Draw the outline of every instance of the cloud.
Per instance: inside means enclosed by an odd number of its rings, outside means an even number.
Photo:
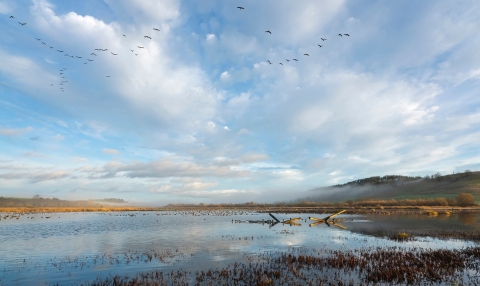
[[[66,137],[62,136],[64,135],[58,134],[54,136],[53,135],[53,140],[56,141],[60,141],[64,139]]]
[[[191,162],[175,162],[168,159],[164,159],[148,163],[137,163],[130,165],[127,167],[117,168],[117,172],[121,170],[125,172],[127,177],[134,178],[156,178],[179,177],[226,177],[235,178],[247,176],[250,172],[246,170],[236,170],[226,166],[204,166]]]
[[[271,158],[268,155],[264,154],[262,154],[248,153],[241,156],[240,160],[245,163],[252,163],[261,161],[265,161]]]
[[[244,198],[246,197],[244,196],[251,196],[257,194],[258,192],[250,190],[225,189],[223,190],[216,190],[208,191],[204,190],[200,191],[186,191],[176,195],[178,195],[195,198],[204,198],[217,199],[219,198],[224,199],[230,197],[237,197],[236,199],[238,200],[238,196],[243,196],[245,202],[249,200]]]
[[[106,154],[115,155],[121,153],[117,150],[113,149],[104,148],[103,147],[102,152]]]
[[[24,160],[20,173],[51,172],[32,163],[39,160],[35,153],[50,156],[41,163],[68,170],[93,198],[97,190],[133,193],[147,202],[153,193],[161,199],[182,198],[227,194],[226,200],[243,199],[242,192],[259,191],[258,197],[266,199],[280,189],[288,197],[289,191],[376,175],[450,170],[465,165],[476,165],[476,142],[480,141],[478,88],[480,52],[477,31],[480,26],[477,2],[402,2],[392,6],[381,2],[361,4],[349,1],[326,0],[322,5],[312,1],[261,1],[240,12],[225,1],[194,2],[141,0],[104,1],[107,7],[93,11],[73,5],[55,5],[53,1],[35,0],[29,9],[14,9],[27,12],[28,26],[22,27],[6,22],[1,24],[5,43],[0,50],[2,83],[13,96],[0,100],[0,112],[9,121],[1,128],[3,157],[12,162]],[[83,60],[71,59],[36,42],[36,36],[69,54],[83,56]],[[108,52],[98,52],[86,66],[82,63],[96,48],[108,48]],[[67,82],[62,93],[58,85],[62,79],[57,72],[64,67]],[[19,187],[30,179],[26,174],[24,181],[4,181]],[[109,162],[102,154],[115,155],[117,161]],[[19,136],[33,130],[32,125],[40,135]],[[337,37],[338,32],[349,33],[351,37]],[[3,1],[10,4],[24,8],[25,4]],[[14,103],[21,96],[22,107]],[[51,140],[56,133],[61,140]],[[90,150],[103,150],[93,155]]]
[[[11,12],[12,10],[12,8],[7,2],[3,1],[1,2],[0,3],[0,14],[7,14]]]
[[[63,179],[71,175],[67,172],[63,171],[50,172],[46,172],[38,171],[39,172],[25,173],[8,173],[0,174],[0,178],[2,179],[9,180],[16,180],[27,179],[30,183],[35,183],[54,180],[54,181]]]
[[[16,128],[2,128],[0,125],[0,135],[7,136],[17,136],[21,135],[25,133],[31,132],[33,129],[32,127],[20,128],[14,129]]]
[[[44,158],[49,156],[44,154],[31,151],[29,152],[27,152],[22,155],[25,157],[33,157]]]

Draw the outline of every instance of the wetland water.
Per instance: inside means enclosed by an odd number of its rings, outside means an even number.
[[[455,272],[456,278],[450,281],[437,279],[435,284],[459,281],[478,283],[478,240],[452,238],[440,239],[427,235],[445,230],[476,234],[480,228],[480,217],[475,214],[456,214],[431,217],[424,215],[340,215],[341,223],[346,229],[333,225],[320,224],[310,227],[309,216],[320,217],[325,215],[301,214],[277,214],[278,219],[301,218],[296,226],[279,223],[271,227],[267,224],[236,222],[240,221],[270,219],[267,213],[225,211],[197,212],[166,212],[76,213],[27,214],[11,218],[0,212],[0,285],[81,285],[115,276],[134,276],[141,272],[160,271],[169,275],[169,284],[201,284],[209,279],[220,279],[223,273],[236,273],[235,263],[256,264],[263,272],[265,284],[307,284],[309,275],[319,278],[324,272],[341,275],[329,268],[320,269],[315,275],[315,268],[308,268],[306,278],[296,274],[298,268],[282,271],[294,271],[297,280],[275,280],[280,274],[266,271],[266,266],[276,268],[280,265],[298,265],[297,256],[307,257],[305,264],[312,259],[329,256],[350,255],[351,270],[332,280],[359,283],[370,274],[369,270],[362,276],[353,272],[363,267],[360,262],[352,262],[358,253],[377,252],[379,256],[404,254],[409,251],[418,252],[434,252],[434,258],[446,254],[434,251],[473,249],[465,255],[473,259],[470,266]],[[387,233],[410,232],[421,232],[422,236],[406,241],[393,240],[383,236]],[[335,263],[334,268],[339,270],[338,262],[315,261],[316,264]],[[218,271],[205,276],[208,270]]]

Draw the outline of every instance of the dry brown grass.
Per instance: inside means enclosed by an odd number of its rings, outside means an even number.
[[[158,208],[144,207],[113,206],[111,207],[0,207],[0,212],[11,213],[49,213],[72,212],[112,212],[135,211],[155,211],[159,210]]]

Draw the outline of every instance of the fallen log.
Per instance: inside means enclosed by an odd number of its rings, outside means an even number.
[[[310,220],[321,221],[325,222],[329,220],[329,219],[334,217],[347,211],[345,210],[343,210],[339,212],[326,217],[322,219],[319,218],[309,217]]]

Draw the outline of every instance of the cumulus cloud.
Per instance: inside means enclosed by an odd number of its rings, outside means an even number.
[[[457,165],[476,165],[475,147],[480,138],[478,131],[480,102],[476,90],[480,74],[477,63],[480,59],[476,32],[480,26],[477,2],[452,3],[447,1],[414,3],[409,1],[393,6],[378,1],[359,7],[355,2],[328,0],[323,3],[268,0],[256,3],[247,13],[240,13],[225,1],[195,2],[140,0],[105,1],[111,14],[70,11],[59,13],[53,2],[34,0],[30,10],[31,20],[22,31],[28,40],[17,37],[20,27],[5,26],[5,41],[15,41],[15,45],[2,45],[0,72],[5,84],[23,96],[27,106],[41,100],[46,110],[27,112],[28,107],[11,109],[10,98],[0,100],[0,107],[16,125],[0,126],[0,133],[13,155],[4,153],[8,160],[38,160],[31,151],[34,143],[36,152],[48,155],[54,165],[63,164],[66,157],[73,177],[90,190],[158,194],[158,196],[209,198],[213,194],[234,200],[260,186],[265,195],[274,189],[310,189],[314,184],[324,185],[374,175],[448,170]],[[97,48],[109,48],[108,52],[100,52],[87,64],[32,45],[36,36],[72,54],[86,57]],[[102,150],[103,154],[115,155],[117,162],[107,162],[90,154],[89,150]],[[58,69],[63,68],[69,81],[62,93],[58,88]],[[46,132],[23,141],[22,135],[34,129]],[[350,33],[351,37],[337,37],[338,32]],[[51,115],[53,109],[69,116]],[[408,23],[400,16],[409,13]],[[8,173],[12,177],[24,175]]]
[[[193,162],[177,162],[167,159],[146,163],[138,163],[125,167],[119,168],[126,172],[126,176],[132,178],[155,178],[178,177],[228,177],[235,178],[247,176],[250,172],[246,170],[237,170],[230,168],[227,166],[205,166],[199,165]]]

